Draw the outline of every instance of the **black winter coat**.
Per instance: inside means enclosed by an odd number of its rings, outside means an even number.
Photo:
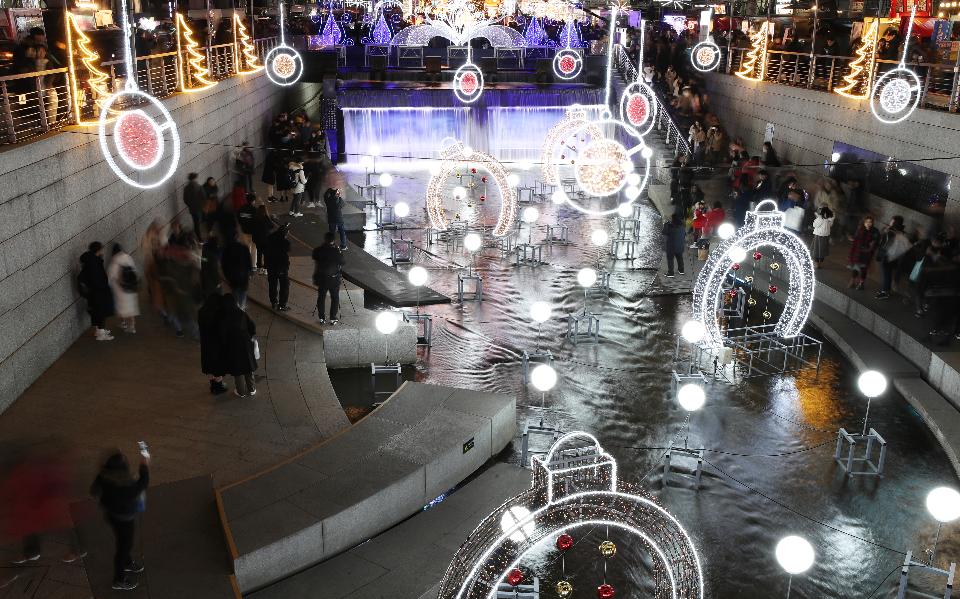
[[[250,274],[253,265],[251,260],[249,248],[240,242],[234,240],[227,243],[222,251],[220,260],[223,276],[233,289],[247,290]]]
[[[253,373],[257,367],[253,349],[253,338],[256,333],[255,325],[248,315],[236,305],[232,298],[228,298],[224,300],[220,316],[219,331],[223,354],[225,373],[236,376]]]
[[[102,258],[89,250],[80,256],[81,269],[78,278],[81,293],[87,301],[87,311],[95,321],[97,317],[105,318],[114,314],[113,298]]]
[[[198,324],[200,340],[201,371],[205,374],[216,376],[223,376],[226,372],[226,368],[224,350],[220,335],[220,323],[223,306],[225,302],[222,294],[216,293],[208,296],[198,312]]]
[[[134,519],[138,510],[140,496],[147,488],[149,484],[149,468],[142,463],[139,467],[139,478],[134,481],[126,470],[122,471],[104,470],[100,472],[92,484],[90,490],[92,495],[99,496],[100,505],[110,517],[119,520],[128,521]]]
[[[287,272],[289,269],[289,252],[291,247],[291,243],[284,229],[278,229],[267,236],[265,250],[265,265],[268,271],[279,273]]]
[[[327,190],[324,195],[324,201],[327,213],[327,218],[328,224],[343,224],[343,218],[342,209],[343,201],[333,188]]]

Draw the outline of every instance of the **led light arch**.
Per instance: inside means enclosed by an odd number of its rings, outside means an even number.
[[[583,68],[583,57],[579,50],[568,47],[557,51],[553,60],[553,71],[555,76],[564,80],[572,80],[579,76]]]
[[[297,82],[303,74],[304,65],[300,54],[293,48],[285,43],[284,13],[283,0],[278,2],[280,30],[280,44],[269,51],[264,60],[267,76],[274,84],[282,86],[290,86]]]
[[[594,436],[575,431],[560,438],[543,459],[533,457],[533,484],[531,489],[510,499],[485,518],[460,548],[448,567],[440,586],[439,599],[495,599],[499,584],[534,549],[568,531],[585,526],[609,526],[639,537],[651,551],[654,559],[662,565],[667,576],[657,589],[657,596],[668,596],[672,599],[704,599],[704,585],[700,558],[689,535],[677,519],[651,499],[637,494],[618,480],[616,461],[604,451]],[[519,507],[529,511],[525,517],[504,519],[504,513],[523,514]],[[569,493],[565,482],[575,478],[578,486]]]
[[[721,61],[721,51],[718,45],[711,41],[708,40],[697,43],[691,50],[691,63],[694,68],[702,72],[709,72],[715,70],[719,65]]]
[[[784,256],[789,274],[789,293],[786,299],[781,317],[774,327],[774,332],[781,337],[788,338],[800,334],[807,320],[813,303],[815,283],[814,264],[808,249],[801,239],[783,226],[784,213],[778,210],[775,200],[760,201],[755,210],[747,213],[745,223],[733,236],[721,242],[710,254],[699,274],[693,291],[693,320],[704,324],[705,333],[702,343],[711,347],[719,347],[724,344],[717,316],[722,307],[722,286],[727,277],[727,272],[735,262],[731,256],[731,249],[738,248],[749,253],[762,246],[772,246]]]
[[[877,120],[886,124],[896,124],[906,119],[915,111],[918,106],[922,89],[921,80],[917,74],[906,67],[906,60],[916,12],[916,4],[912,8],[901,59],[898,66],[882,75],[875,83],[873,88],[870,92],[870,105],[871,111]]]
[[[444,206],[444,185],[448,177],[458,168],[462,167],[467,162],[477,165],[478,171],[481,167],[489,173],[498,189],[501,201],[498,219],[492,233],[496,237],[503,237],[510,232],[516,217],[517,203],[516,190],[507,183],[507,174],[501,163],[488,154],[477,151],[468,151],[462,143],[457,141],[442,149],[440,155],[442,161],[439,167],[429,180],[426,195],[426,205],[432,228],[445,231],[449,225]]]

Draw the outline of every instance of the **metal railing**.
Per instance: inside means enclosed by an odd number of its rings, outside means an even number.
[[[654,128],[663,135],[667,146],[673,145],[676,155],[685,154],[690,156],[691,152],[685,136],[673,120],[669,111],[656,93],[654,99],[657,104],[657,118]],[[614,45],[614,65],[621,77],[629,84],[637,80],[637,69],[623,47],[619,45]]]
[[[62,68],[37,72],[4,76],[0,77],[0,144],[17,143],[71,125],[77,124],[68,69]],[[140,89],[159,99],[169,97],[179,90],[179,56],[176,51],[137,57],[135,63],[137,84]],[[237,73],[236,57],[233,44],[222,44],[205,48],[211,80],[223,80]],[[122,59],[101,62],[98,67],[109,76],[108,89],[114,92],[122,90],[127,74]],[[78,91],[81,118],[85,123],[98,119],[98,97],[83,83]],[[279,43],[278,38],[264,38],[253,40],[257,53],[262,60],[268,51]]]
[[[763,75],[763,81],[830,92],[847,84],[844,79],[850,72],[850,64],[855,61],[856,57],[824,55],[796,52],[768,51],[766,71]],[[924,108],[957,112],[960,107],[958,92],[960,81],[960,68],[957,64],[939,63],[907,63],[908,67],[917,74],[921,82],[919,106]],[[726,72],[732,74],[738,71],[745,55],[751,48],[731,48],[730,61],[720,63],[726,65]],[[898,66],[899,62],[890,60],[875,60],[869,67],[874,75],[869,79],[875,81],[884,73]]]

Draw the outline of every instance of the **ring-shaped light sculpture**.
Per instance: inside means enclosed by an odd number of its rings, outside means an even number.
[[[564,48],[556,52],[553,61],[553,71],[555,76],[564,80],[571,80],[579,76],[583,68],[583,57],[579,50],[571,48]]]
[[[516,217],[517,204],[516,191],[507,181],[507,173],[502,164],[490,155],[482,152],[469,150],[459,141],[448,145],[441,150],[440,155],[442,161],[436,172],[431,174],[426,193],[426,205],[432,228],[445,231],[449,225],[444,206],[444,185],[448,177],[465,163],[475,164],[477,168],[487,170],[499,191],[501,201],[498,219],[491,233],[496,237],[503,237],[510,232]]]
[[[622,121],[632,127],[640,136],[644,136],[651,131],[654,126],[657,117],[658,103],[653,90],[644,81],[635,81],[627,86],[622,95],[620,105],[620,116]]]
[[[772,246],[784,256],[789,275],[789,293],[786,298],[781,316],[774,328],[774,333],[784,338],[794,337],[800,334],[812,308],[815,284],[814,263],[806,246],[801,239],[783,226],[784,213],[778,210],[775,200],[766,199],[760,202],[754,210],[747,213],[744,225],[731,237],[720,242],[708,257],[698,276],[693,293],[693,319],[703,324],[706,331],[701,344],[710,347],[719,347],[723,345],[723,339],[717,315],[722,306],[723,284],[726,280],[728,272],[735,262],[731,255],[751,252],[762,246]]]
[[[638,537],[667,575],[658,581],[657,595],[678,599],[704,599],[703,569],[697,551],[689,535],[677,519],[651,499],[638,494],[618,481],[617,463],[599,444],[593,436],[581,431],[562,436],[543,458],[533,457],[533,487],[507,501],[484,519],[454,556],[441,582],[438,599],[493,599],[509,572],[518,566],[527,555],[563,534],[581,527],[609,527]],[[523,514],[518,518],[504,518],[508,514]],[[578,484],[568,487],[566,483],[574,480]]]
[[[558,168],[559,164],[557,159],[562,147],[574,151],[568,142],[573,131],[578,130],[582,127],[586,128],[585,132],[592,138],[602,137],[602,132],[598,127],[590,125],[591,121],[587,117],[586,110],[583,106],[574,104],[568,108],[563,118],[548,130],[543,143],[541,157],[541,171],[545,182],[552,185],[560,185],[560,179]]]
[[[282,0],[278,3],[280,32],[280,43],[268,52],[264,60],[266,74],[272,83],[282,86],[290,86],[297,82],[303,74],[304,67],[302,58],[299,53],[285,42],[284,7]]]
[[[908,118],[918,108],[922,87],[921,79],[913,71],[905,67],[897,67],[883,74],[876,82],[870,98],[870,105],[871,111],[878,120],[886,124],[896,124]]]
[[[484,80],[482,72],[479,67],[468,60],[455,73],[453,79],[453,89],[456,96],[463,103],[468,104],[477,100],[482,94],[484,87]]]
[[[711,41],[707,40],[698,43],[691,49],[691,63],[693,67],[699,71],[704,72],[714,71],[720,64],[722,55],[719,46]]]

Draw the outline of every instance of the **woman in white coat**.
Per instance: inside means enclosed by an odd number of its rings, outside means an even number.
[[[133,259],[119,244],[114,244],[112,251],[112,257],[107,271],[108,281],[113,295],[116,315],[120,318],[122,329],[129,333],[135,333],[135,319],[139,314],[139,291],[140,277]]]

